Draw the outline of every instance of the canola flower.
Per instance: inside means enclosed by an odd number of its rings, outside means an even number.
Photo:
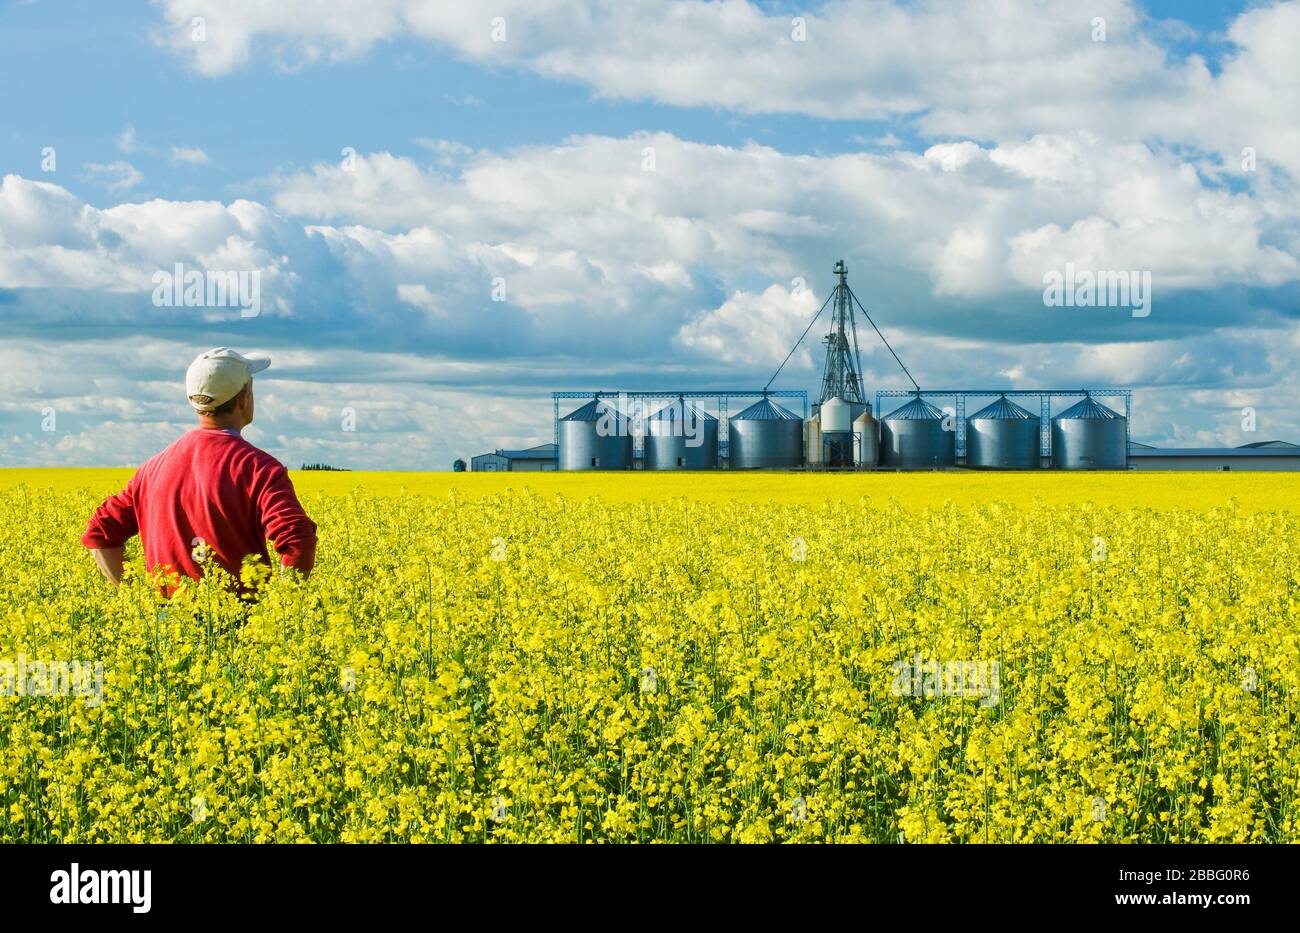
[[[243,602],[210,578],[164,601],[140,571],[138,545],[128,550],[129,578],[119,590],[105,584],[76,540],[88,514],[120,472],[5,471],[0,489],[6,532],[0,539],[0,683],[13,660],[102,664],[102,698],[0,688],[0,841],[481,842],[1290,842],[1299,840],[1300,522],[1291,511],[1300,483],[1290,477],[978,476],[967,492],[953,475],[472,477],[339,475],[294,478],[321,532],[320,563],[306,583],[247,568],[261,583],[260,598]],[[943,664],[998,677],[996,693],[943,684]],[[940,671],[899,691],[899,662]]]

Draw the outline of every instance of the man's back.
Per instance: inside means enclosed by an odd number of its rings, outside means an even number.
[[[89,548],[121,547],[137,530],[141,536],[147,569],[169,566],[183,575],[198,578],[202,572],[195,558],[196,548],[238,578],[243,557],[254,554],[269,562],[266,539],[273,541],[283,564],[309,574],[315,559],[316,527],[303,511],[283,464],[247,442],[235,431],[200,428],[190,431],[140,467],[123,492],[106,500],[92,518],[82,541]]]

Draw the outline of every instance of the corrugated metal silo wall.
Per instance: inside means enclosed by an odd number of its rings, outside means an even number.
[[[1127,470],[1127,435],[1125,418],[1121,417],[1106,419],[1063,419],[1058,417],[1052,421],[1052,463],[1055,468],[1071,470]]]
[[[730,469],[781,468],[792,468],[800,466],[803,461],[804,421],[797,419],[763,420],[732,419],[729,426],[730,456]]]
[[[715,469],[718,465],[718,443],[719,421],[699,419],[684,431],[677,423],[665,420],[649,422],[649,432],[645,439],[645,469],[672,470],[676,469],[695,470]],[[697,440],[698,444],[692,447],[692,442]]]
[[[942,419],[891,419],[887,417],[881,421],[881,464],[887,466],[908,468],[952,466],[955,462],[955,432],[944,429]]]
[[[628,433],[621,436],[614,434],[603,436],[597,432],[599,421],[573,420],[561,420],[559,424],[559,450],[558,461],[560,470],[619,470],[628,468],[632,460],[632,438]],[[593,460],[598,461],[598,465],[593,466]]]
[[[1023,470],[1036,469],[1040,467],[1040,422],[1036,419],[987,418],[966,421],[966,466],[976,468]]]

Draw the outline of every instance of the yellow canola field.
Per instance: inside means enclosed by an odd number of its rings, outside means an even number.
[[[90,512],[130,471],[0,471],[0,841],[555,841],[1170,842],[1300,840],[1300,624],[1300,480],[1289,475],[773,474],[613,475],[294,474],[321,534],[320,559],[311,580],[270,579],[258,600],[243,604],[210,578],[164,602],[138,573],[118,591],[101,580],[77,540]]]
[[[383,497],[414,495],[439,498],[452,492],[467,499],[530,488],[540,494],[582,498],[597,496],[610,503],[687,497],[692,500],[813,505],[831,501],[856,503],[864,496],[881,503],[892,499],[908,509],[953,502],[1004,502],[1019,506],[1073,504],[1083,502],[1127,508],[1184,508],[1201,510],[1233,501],[1245,511],[1300,508],[1300,480],[1288,473],[1064,473],[1048,470],[1024,473],[945,472],[891,473],[754,473],[750,472],[514,473],[293,472],[299,492],[343,495],[358,489]],[[119,490],[134,472],[130,469],[0,469],[0,490],[20,484],[63,491],[85,487],[106,494]]]

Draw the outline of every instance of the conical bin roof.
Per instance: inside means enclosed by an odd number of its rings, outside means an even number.
[[[942,410],[927,402],[922,398],[918,396],[886,416],[884,420],[943,420],[946,416]]]
[[[717,421],[716,417],[698,406],[695,402],[684,402],[680,399],[676,402],[669,403],[650,416],[648,420],[661,421],[666,420],[671,421],[677,418],[690,416],[705,421]]]
[[[625,421],[625,417],[617,408],[598,398],[594,399],[564,416],[559,420],[578,422],[594,422],[609,418],[614,419],[616,424],[621,424]]]
[[[1033,413],[1002,396],[998,400],[975,413],[966,420],[1039,420],[1040,416]]]
[[[1056,419],[1077,420],[1106,420],[1119,419],[1124,417],[1108,407],[1097,402],[1090,397],[1086,397],[1058,415]]]
[[[800,417],[764,397],[759,401],[746,408],[732,417],[731,420],[747,420],[751,421],[766,420],[791,420],[802,421]]]

